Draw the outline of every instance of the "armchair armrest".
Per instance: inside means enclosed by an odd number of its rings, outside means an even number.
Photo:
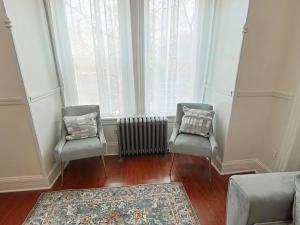
[[[105,149],[106,152],[107,150],[107,143],[105,138],[102,124],[100,115],[99,113],[99,118],[97,122],[98,136],[101,144],[102,143],[104,145]]]
[[[99,133],[99,138],[101,142],[101,143],[106,144],[107,143],[105,138],[103,129],[101,128],[98,133]]]
[[[287,221],[292,219],[292,211],[295,188],[294,179],[299,172],[287,172],[285,173],[253,174],[249,175],[240,175],[232,176],[230,179],[229,189],[227,199],[227,225],[252,225],[258,223],[262,223],[280,221]]]
[[[99,116],[99,120],[97,122],[97,126],[99,138],[100,142],[104,144],[105,145],[105,149],[107,144],[107,143],[105,138],[102,124],[100,114]]]
[[[171,136],[168,143],[170,147],[174,145],[175,140],[179,132],[179,127],[176,123],[176,125],[173,129]]]
[[[213,132],[210,132],[209,140],[211,144],[212,150],[212,155],[215,156],[217,152],[218,146],[215,136]]]
[[[64,128],[62,128],[61,131],[61,135],[60,139],[54,149],[55,155],[56,160],[59,161],[60,161],[60,155],[63,148],[66,142],[66,132]]]

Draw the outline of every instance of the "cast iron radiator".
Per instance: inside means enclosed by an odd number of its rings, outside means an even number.
[[[147,154],[156,154],[163,153],[167,152],[167,117],[132,117],[130,118],[124,118],[118,119],[118,136],[119,152],[120,156],[144,155]]]

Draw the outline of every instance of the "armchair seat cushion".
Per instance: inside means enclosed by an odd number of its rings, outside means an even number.
[[[92,137],[90,138],[81,139],[75,140],[67,141],[63,148],[60,156],[62,161],[67,161],[79,159],[84,158],[99,156],[103,154],[106,150],[106,148],[105,143],[101,143],[98,137]]]
[[[171,153],[185,154],[198,156],[207,157],[211,157],[212,153],[212,148],[210,142],[208,138],[197,135],[189,134],[179,134],[176,138],[174,144],[170,149]]]

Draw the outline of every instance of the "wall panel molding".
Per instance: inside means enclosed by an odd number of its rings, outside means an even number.
[[[0,98],[0,106],[16,105],[24,105],[25,103],[25,102],[24,98],[20,97],[9,97],[7,98]]]
[[[10,19],[7,17],[6,17],[4,21],[4,24],[6,28],[11,29],[12,27]]]
[[[226,96],[233,97],[234,91],[226,89],[219,87],[218,87],[211,85],[207,85],[209,84],[205,85],[205,89],[208,91],[214,92],[218,94]]]
[[[273,94],[273,97],[278,98],[289,100],[293,100],[295,96],[295,94],[285,92],[275,91],[271,94]]]
[[[292,100],[295,96],[294,94],[280,91],[272,90],[247,90],[243,91],[237,91],[236,96],[240,98],[260,97],[262,97],[267,98],[265,97],[277,98],[287,100]]]
[[[44,99],[53,95],[60,93],[60,89],[61,91],[60,87],[57,87],[53,89],[38,95],[29,97],[30,102],[32,103],[43,100]]]

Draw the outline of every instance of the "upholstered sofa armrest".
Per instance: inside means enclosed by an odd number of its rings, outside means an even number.
[[[171,147],[175,144],[174,143],[176,138],[179,132],[179,127],[177,124],[173,129],[171,136],[168,143],[170,148]]]
[[[279,221],[286,221],[291,220],[292,214],[292,208],[295,189],[294,181],[295,177],[300,172],[290,172],[286,173],[275,173],[263,174],[241,175],[232,176],[230,179],[227,201],[227,221],[226,225],[252,225],[256,223]]]
[[[212,133],[214,132],[210,133],[209,140],[211,144],[212,150],[212,155],[215,156],[217,152],[218,146],[214,133]]]
[[[59,161],[60,161],[60,155],[63,148],[66,142],[66,133],[65,129],[62,128],[61,130],[61,134],[60,139],[54,149],[55,155],[56,160]]]

